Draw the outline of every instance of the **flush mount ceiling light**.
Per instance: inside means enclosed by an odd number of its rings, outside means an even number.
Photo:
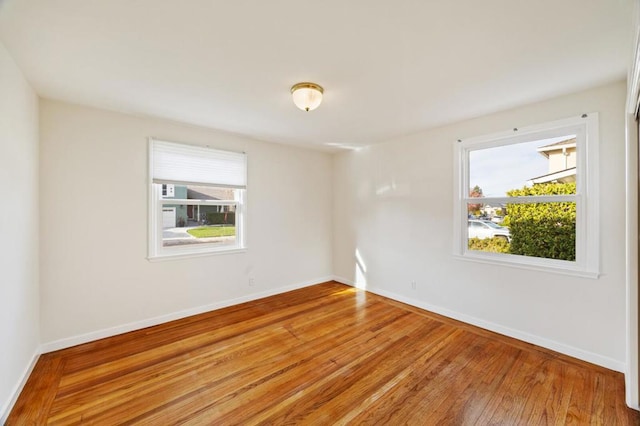
[[[323,88],[315,83],[305,82],[295,84],[291,87],[291,91],[294,104],[303,111],[310,111],[315,109],[322,103]]]

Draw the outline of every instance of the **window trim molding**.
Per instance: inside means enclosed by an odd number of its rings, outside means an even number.
[[[154,182],[153,169],[153,141],[170,142],[163,139],[149,137],[147,145],[148,149],[147,200],[148,207],[147,214],[148,223],[147,240],[148,244],[147,251],[147,260],[153,262],[158,261],[183,259],[215,255],[243,253],[247,251],[246,236],[246,192],[248,185],[243,188],[236,188],[236,200],[221,200],[208,202],[200,200],[165,199],[162,195],[161,183]],[[166,247],[162,247],[162,210],[165,204],[180,204],[184,201],[189,201],[189,204],[215,205],[236,205],[236,243],[232,246],[224,246],[220,247],[213,244],[202,243],[197,245]],[[177,142],[171,142],[196,148],[208,148],[208,146],[188,144]],[[176,184],[174,181],[166,183]],[[202,184],[196,182],[195,185]]]
[[[453,144],[454,154],[454,206],[453,255],[457,259],[550,272],[593,278],[598,278],[600,271],[599,174],[599,124],[598,113],[593,112],[564,119],[466,139],[459,139]],[[562,132],[573,129],[583,134],[583,140],[578,141],[577,161],[576,194],[567,196],[544,196],[536,197],[536,201],[547,202],[575,201],[577,210],[576,227],[576,262],[508,254],[492,253],[468,250],[468,235],[466,231],[467,214],[463,215],[468,199],[469,152],[474,150],[508,145],[516,143],[556,136],[558,132]],[[509,197],[485,197],[488,203],[508,198],[516,202],[527,202]]]

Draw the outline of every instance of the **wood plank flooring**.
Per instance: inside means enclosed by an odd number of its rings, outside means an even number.
[[[59,425],[82,424],[108,425],[125,424],[172,425],[333,424],[506,425],[583,424],[622,425],[640,424],[640,414],[624,406],[624,382],[621,374],[337,283],[330,282],[42,355],[9,417],[8,425],[52,424]]]

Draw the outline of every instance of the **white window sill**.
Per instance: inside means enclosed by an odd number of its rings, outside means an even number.
[[[147,260],[151,262],[167,261],[176,260],[195,258],[202,257],[219,255],[236,254],[243,253],[247,252],[247,247],[241,248],[234,248],[222,250],[214,250],[194,252],[189,252],[171,253],[158,255],[148,256]]]
[[[593,279],[598,279],[600,274],[596,271],[590,271],[581,269],[570,262],[560,261],[547,259],[529,258],[531,257],[503,254],[481,253],[468,253],[462,254],[454,254],[454,258],[465,261],[511,267],[521,269],[537,271],[560,274]]]

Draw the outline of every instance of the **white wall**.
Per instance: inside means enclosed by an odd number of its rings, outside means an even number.
[[[41,99],[41,263],[42,339],[47,350],[169,319],[187,313],[192,313],[279,291],[328,279],[332,273],[331,241],[332,159],[329,154],[257,141],[230,134],[153,118],[139,117]],[[247,252],[149,263],[147,254],[147,138],[151,136],[171,141],[210,145],[215,148],[247,151],[248,156]],[[249,277],[255,278],[255,286],[249,287]]]
[[[38,98],[24,78],[3,45],[0,42],[0,201],[0,291],[0,388],[0,424],[4,421],[8,408],[33,360],[39,344],[38,252]]]
[[[614,84],[500,113],[423,132],[357,151],[341,153],[334,160],[334,273],[345,282],[356,282],[356,250],[361,254],[367,289],[389,296],[622,371],[625,366],[625,180],[624,176],[625,122],[624,110],[626,89],[624,82]],[[601,277],[595,280],[457,260],[452,257],[453,211],[453,142],[457,140],[560,119],[594,111],[600,113]],[[417,290],[411,290],[411,281],[417,281]]]

